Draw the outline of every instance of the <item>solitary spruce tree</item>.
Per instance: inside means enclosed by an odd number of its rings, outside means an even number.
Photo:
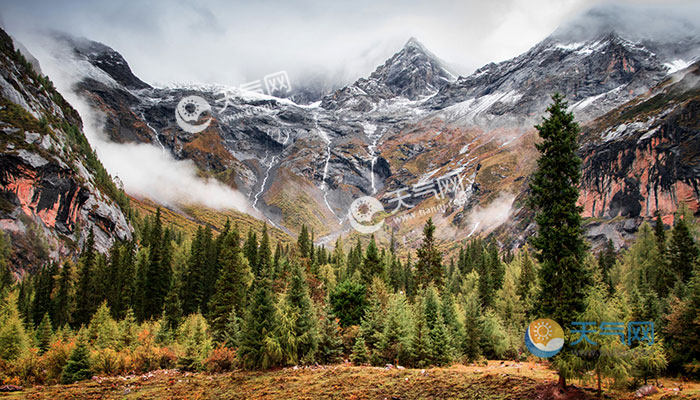
[[[578,316],[586,307],[585,300],[591,281],[590,274],[584,263],[585,252],[587,247],[583,237],[581,222],[581,207],[577,206],[579,191],[578,187],[581,176],[581,160],[577,154],[579,126],[574,120],[573,114],[566,111],[567,104],[559,93],[552,96],[553,103],[546,109],[549,115],[536,127],[542,140],[536,147],[540,153],[536,170],[530,183],[531,195],[531,204],[535,210],[538,232],[531,242],[537,251],[537,258],[541,265],[539,276],[541,284],[539,295],[540,316],[551,318],[566,326]],[[560,373],[560,385],[565,386],[565,376]]]

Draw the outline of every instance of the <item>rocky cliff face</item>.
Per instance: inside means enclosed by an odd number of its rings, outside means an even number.
[[[669,217],[683,198],[697,207],[697,154],[692,151],[697,129],[697,108],[684,93],[683,101],[649,96],[677,86],[665,83],[670,74],[700,54],[700,39],[689,37],[670,44],[650,38],[636,40],[606,24],[604,29],[574,35],[562,29],[517,58],[485,66],[469,76],[454,78],[441,61],[413,39],[371,74],[308,105],[220,86],[152,88],[135,78],[123,59],[105,45],[76,42],[74,55],[91,71],[78,81],[75,89],[106,117],[106,131],[115,142],[144,142],[163,147],[177,158],[193,160],[200,169],[248,195],[251,204],[279,227],[294,233],[304,222],[322,235],[352,232],[346,217],[352,200],[367,194],[382,199],[385,208],[395,210],[396,190],[406,189],[411,193],[410,206],[398,209],[380,236],[393,229],[410,245],[420,237],[420,227],[429,216],[436,220],[442,240],[457,241],[479,234],[488,234],[505,220],[515,241],[503,245],[521,244],[533,226],[523,201],[528,179],[536,160],[534,125],[543,113],[553,91],[566,95],[571,109],[585,128],[583,156],[585,160],[582,199],[592,240],[613,237],[618,244],[658,207]],[[203,97],[212,107],[210,125],[199,133],[189,133],[176,126],[175,109],[180,99],[192,94]],[[417,188],[453,173],[459,174],[464,186],[448,196],[436,195],[438,186],[419,195]],[[655,112],[648,108],[659,103]]]
[[[582,155],[584,162],[581,201],[584,217],[608,219],[621,218],[627,221],[627,233],[634,230],[641,219],[650,218],[658,211],[666,224],[672,224],[674,212],[683,204],[700,216],[700,64],[696,63],[690,67],[671,76],[650,92],[613,110],[584,128]]]
[[[26,60],[15,48],[11,38],[0,30],[0,141],[0,228],[10,234],[13,245],[12,259],[17,273],[38,268],[46,261],[72,255],[85,239],[90,229],[94,231],[98,248],[105,251],[115,239],[131,239],[131,228],[116,200],[121,193],[106,173],[81,132],[81,121],[78,114],[55,89],[48,78],[37,74]]]

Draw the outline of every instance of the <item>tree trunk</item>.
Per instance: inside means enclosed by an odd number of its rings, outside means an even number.
[[[559,375],[558,386],[561,390],[565,390],[566,388],[566,379],[563,374],[560,373]]]

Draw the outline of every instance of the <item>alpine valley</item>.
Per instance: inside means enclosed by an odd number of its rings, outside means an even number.
[[[617,27],[613,17],[599,20],[598,29],[582,30],[577,19],[566,24],[526,52],[510,60],[488,64],[465,76],[459,76],[414,37],[368,76],[321,92],[292,84],[294,91],[271,96],[218,85],[151,86],[134,74],[123,56],[106,44],[53,32],[54,56],[71,80],[58,91],[42,76],[29,53],[2,32],[0,129],[4,132],[0,143],[0,227],[11,234],[17,271],[35,263],[35,258],[59,258],[78,248],[92,227],[100,249],[105,250],[114,240],[131,238],[132,229],[125,213],[126,197],[119,184],[114,184],[87,141],[80,114],[63,98],[77,97],[99,116],[102,140],[118,144],[143,144],[157,147],[176,160],[191,160],[202,178],[214,179],[241,194],[248,204],[233,213],[252,225],[256,218],[271,225],[278,236],[295,236],[304,224],[314,230],[316,243],[329,243],[339,236],[359,236],[348,221],[348,211],[354,200],[365,195],[380,199],[388,216],[375,237],[386,244],[392,235],[409,248],[418,247],[424,222],[431,217],[446,254],[452,252],[469,237],[492,235],[504,249],[523,246],[536,227],[526,201],[529,179],[536,166],[537,125],[553,93],[562,92],[582,128],[580,156],[584,160],[580,199],[588,238],[596,249],[611,238],[617,248],[627,246],[642,222],[653,218],[657,210],[669,226],[678,208],[684,205],[698,217],[700,208],[700,36],[639,37]],[[179,128],[175,117],[179,100],[192,95],[200,96],[212,106],[208,128],[194,134]],[[186,221],[198,220],[193,203],[161,204]],[[419,190],[442,177],[458,176],[462,184],[449,191]],[[38,234],[50,244],[47,249],[31,249]],[[129,193],[129,184],[123,184],[133,204],[154,201]],[[599,18],[594,9],[580,18]],[[401,193],[411,194],[401,202],[396,201]]]

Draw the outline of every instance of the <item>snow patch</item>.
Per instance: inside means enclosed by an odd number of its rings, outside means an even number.
[[[692,64],[691,62],[680,59],[676,59],[672,61],[664,64],[664,66],[668,69],[667,73],[672,74],[676,72],[684,69],[688,67]]]

